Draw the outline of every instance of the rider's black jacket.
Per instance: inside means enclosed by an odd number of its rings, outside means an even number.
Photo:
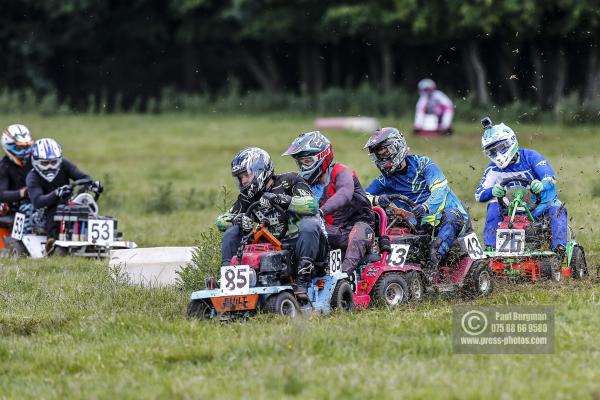
[[[247,199],[240,195],[231,208],[229,213],[237,214],[245,212],[252,203],[259,200],[264,192],[270,192],[276,194],[283,194],[294,197],[312,197],[312,192],[306,181],[297,174],[292,172],[277,175],[273,175],[273,184],[263,192],[259,193],[254,199]],[[317,210],[311,210],[310,214],[314,214]]]
[[[19,192],[26,184],[26,177],[31,169],[31,165],[28,159],[22,168],[10,160],[8,156],[5,155],[0,161],[0,203],[9,203],[13,209],[18,208],[18,205],[23,201],[28,201],[26,196],[23,200]]]
[[[66,200],[61,201],[57,195],[55,189],[70,184],[70,180],[91,179],[88,175],[83,172],[73,163],[63,158],[60,169],[56,177],[50,182],[41,177],[34,168],[28,174],[26,180],[29,195],[34,209],[45,207],[52,208],[61,203],[66,203]]]

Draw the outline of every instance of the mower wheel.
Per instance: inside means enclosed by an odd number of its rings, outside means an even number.
[[[12,239],[9,241],[5,241],[6,245],[6,249],[9,257],[15,258],[24,257],[28,256],[29,254],[24,244],[19,240]]]
[[[423,281],[419,272],[415,271],[410,271],[405,275],[408,287],[410,298],[410,300],[418,302],[422,300],[425,294],[425,287]]]
[[[555,256],[544,257],[540,262],[541,266],[541,271],[542,277],[557,283],[561,282],[563,280],[562,269],[562,260],[558,260]]]
[[[300,307],[295,297],[289,292],[285,291],[277,294],[272,295],[267,299],[264,307],[266,312],[274,314],[282,315],[292,317],[296,317],[299,311]]]
[[[385,305],[389,307],[394,307],[408,302],[410,296],[406,280],[402,274],[394,272],[390,272],[381,276],[375,285],[371,293],[373,303],[377,305]]]
[[[65,247],[55,246],[51,254],[53,256],[67,256],[69,253],[69,249]]]
[[[479,260],[474,262],[471,268],[469,276],[467,277],[468,281],[466,283],[466,295],[469,297],[485,297],[491,294],[493,290],[493,273],[488,263],[483,260]]]
[[[588,275],[588,271],[585,257],[585,253],[582,247],[576,244],[573,248],[571,259],[572,277],[575,279],[583,279]]]
[[[333,309],[337,309],[348,312],[352,311],[354,308],[354,301],[352,287],[350,283],[346,280],[341,280],[337,282],[337,283],[332,296],[331,302],[331,306]]]
[[[211,307],[203,300],[193,300],[188,304],[187,311],[187,318],[190,320],[196,319],[197,320],[202,320],[209,319],[211,315]]]

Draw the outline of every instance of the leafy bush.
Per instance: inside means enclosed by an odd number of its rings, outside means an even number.
[[[177,273],[176,281],[178,286],[186,291],[198,290],[204,288],[204,279],[209,276],[217,278],[220,272],[221,252],[221,245],[222,233],[214,228],[212,228],[201,234],[193,254],[191,262],[181,268]]]

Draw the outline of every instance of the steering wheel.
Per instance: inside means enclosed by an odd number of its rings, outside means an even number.
[[[395,203],[395,201],[399,201],[407,206],[411,210],[406,210],[408,211],[412,210],[416,205],[411,199],[406,196],[399,194],[391,194],[393,195],[388,195],[388,199],[392,202],[389,204]]]
[[[277,224],[282,224],[283,228],[279,234],[274,236],[280,241],[284,238],[287,232],[288,228],[289,216],[281,206],[276,204],[272,204],[272,210],[269,210],[269,213],[261,213],[259,209],[261,206],[260,201],[256,201],[249,206],[245,213],[249,217],[260,223],[268,230],[268,227]],[[272,211],[275,211],[277,215],[277,218],[274,222],[273,218],[268,218],[266,214],[272,214]]]
[[[417,205],[409,198],[401,194],[393,194],[387,196],[390,201],[390,205],[395,205],[396,210],[392,210],[386,209],[386,213],[389,217],[393,217],[398,218],[404,222],[413,232],[418,231],[416,227],[411,221],[412,218],[416,218],[411,210]],[[396,206],[395,203],[397,201],[407,206],[408,210],[403,209]],[[387,227],[389,228],[398,220],[396,219]]]
[[[532,180],[527,178],[516,176],[518,177],[509,177],[504,179],[500,184],[502,187],[506,187],[509,183],[522,183],[525,185],[516,185],[506,190],[506,194],[500,199],[499,203],[502,208],[507,208],[510,203],[514,200],[515,190],[519,189],[511,190],[519,186],[524,188],[529,189],[531,184]],[[535,201],[532,201],[532,195],[533,193],[529,190],[527,190],[527,193],[523,196],[523,200],[529,208],[530,213],[537,208],[541,202],[541,195],[539,194],[535,195]]]
[[[84,178],[84,179],[75,180],[74,182],[70,184],[71,188],[74,189],[75,187],[79,187],[79,188],[76,193],[76,195],[78,195],[84,193],[90,192],[90,191],[94,193],[93,197],[95,202],[96,201],[98,200],[100,196],[100,192],[91,190],[93,184],[92,180],[88,178]]]

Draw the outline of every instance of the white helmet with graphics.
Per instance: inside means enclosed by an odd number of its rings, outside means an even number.
[[[4,151],[12,162],[22,167],[31,153],[31,146],[33,143],[32,136],[28,128],[21,124],[15,124],[7,126],[2,132],[1,144]]]
[[[32,166],[42,178],[49,182],[53,181],[57,176],[61,166],[62,160],[62,148],[54,139],[48,138],[44,138],[36,141],[33,146],[32,155]]]
[[[485,129],[482,138],[482,150],[492,161],[497,167],[502,169],[507,167],[519,149],[518,143],[515,132],[509,127],[503,123],[492,126],[491,120],[489,118],[485,118],[481,121]]]

